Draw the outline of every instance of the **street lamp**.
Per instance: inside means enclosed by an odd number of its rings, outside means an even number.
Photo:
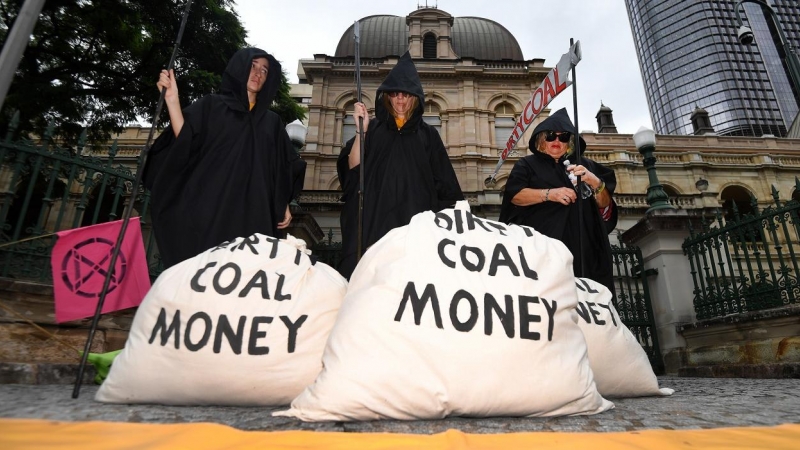
[[[305,142],[307,130],[307,127],[300,122],[300,120],[295,120],[294,122],[290,123],[285,127],[288,135],[295,149],[298,153],[305,146]]]
[[[754,35],[752,30],[748,27],[743,25],[742,18],[740,14],[739,9],[742,4],[747,2],[759,4],[764,8],[769,11],[769,16],[775,28],[778,32],[780,43],[784,51],[786,62],[791,80],[796,94],[800,96],[800,61],[795,53],[791,44],[785,35],[779,23],[777,15],[771,6],[763,0],[740,0],[735,6],[735,12],[739,28],[737,34],[739,42],[744,45],[750,45],[754,40]]]
[[[653,211],[663,209],[676,209],[669,202],[669,198],[660,183],[657,175],[655,165],[656,159],[654,155],[656,140],[654,131],[641,126],[638,131],[633,135],[634,142],[640,154],[644,157],[643,164],[648,172],[649,180],[649,185],[647,189],[646,201],[650,207],[646,212],[648,214]]]

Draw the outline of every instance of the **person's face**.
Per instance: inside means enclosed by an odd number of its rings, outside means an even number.
[[[266,80],[268,74],[269,66],[268,60],[263,57],[253,58],[247,85],[248,92],[256,93],[260,92]]]
[[[396,113],[400,116],[407,117],[411,113],[410,109],[412,105],[412,97],[410,94],[403,92],[390,92],[386,94],[390,97],[389,98],[390,102]]]
[[[543,143],[544,145],[544,152],[555,159],[559,158],[567,152],[569,139],[571,132],[545,131]]]

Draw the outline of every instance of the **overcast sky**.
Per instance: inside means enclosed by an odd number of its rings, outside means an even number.
[[[547,67],[553,67],[568,49],[570,37],[581,41],[583,56],[576,69],[580,129],[597,131],[596,114],[602,102],[613,110],[618,132],[632,134],[641,126],[652,127],[627,15],[623,0],[559,0],[555,1],[529,0],[428,0],[428,4],[457,17],[482,17],[500,23],[516,37],[525,59],[543,58]],[[326,54],[332,56],[343,33],[354,21],[367,16],[379,14],[405,16],[417,9],[418,0],[237,0],[235,7],[248,32],[248,43],[272,53],[288,72],[292,83],[297,83],[296,70],[299,58],[313,58],[313,54]],[[573,118],[572,89],[567,89],[549,105],[552,110],[565,107]]]

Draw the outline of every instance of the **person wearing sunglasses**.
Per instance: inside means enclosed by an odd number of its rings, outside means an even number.
[[[306,165],[294,149],[279,116],[269,108],[280,87],[281,66],[273,56],[258,48],[244,48],[233,54],[223,74],[220,93],[205,96],[182,110],[174,71],[162,71],[157,82],[158,90],[166,89],[165,102],[170,118],[170,124],[153,144],[143,174],[143,179],[152,196],[151,212],[153,226],[160,256],[166,268],[226,241],[259,233],[280,238],[292,220],[289,204],[302,190]]]
[[[337,162],[337,169],[345,203],[340,216],[343,247],[342,259],[338,268],[341,274],[349,279],[357,263],[358,207],[359,171],[364,170],[362,250],[365,250],[394,228],[407,225],[415,214],[428,210],[439,211],[464,199],[459,183],[441,138],[436,130],[422,120],[425,99],[420,78],[410,55],[406,52],[378,88],[375,97],[375,117],[371,119],[364,103],[355,103],[353,114],[358,128],[361,121],[366,132],[364,142],[364,162],[360,161],[360,138],[358,134],[344,145]]]
[[[541,233],[564,243],[573,254],[573,267],[575,275],[589,278],[605,285],[614,293],[611,249],[608,235],[617,225],[617,208],[613,198],[616,181],[614,171],[592,160],[582,156],[580,165],[564,164],[567,160],[574,162],[576,149],[573,123],[563,107],[535,127],[531,141],[531,154],[521,159],[514,165],[506,184],[500,216],[500,222],[529,226]],[[577,187],[571,179],[571,174],[581,179],[589,188]],[[579,137],[579,152],[585,151],[585,141]],[[582,230],[579,218],[578,202],[581,202]],[[581,234],[583,238],[582,253],[580,242]],[[588,191],[588,195],[580,195],[583,190]],[[585,271],[581,274],[581,263]]]

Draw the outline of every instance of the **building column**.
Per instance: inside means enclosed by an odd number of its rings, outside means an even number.
[[[689,235],[689,226],[690,220],[699,227],[699,217],[689,215],[686,210],[653,210],[622,235],[622,241],[630,245],[638,246],[642,253],[644,270],[653,269],[657,270],[657,274],[647,279],[659,346],[667,374],[677,374],[678,370],[684,365],[686,341],[677,331],[677,326],[696,321],[693,300],[693,283],[689,261],[683,252],[682,244]]]

